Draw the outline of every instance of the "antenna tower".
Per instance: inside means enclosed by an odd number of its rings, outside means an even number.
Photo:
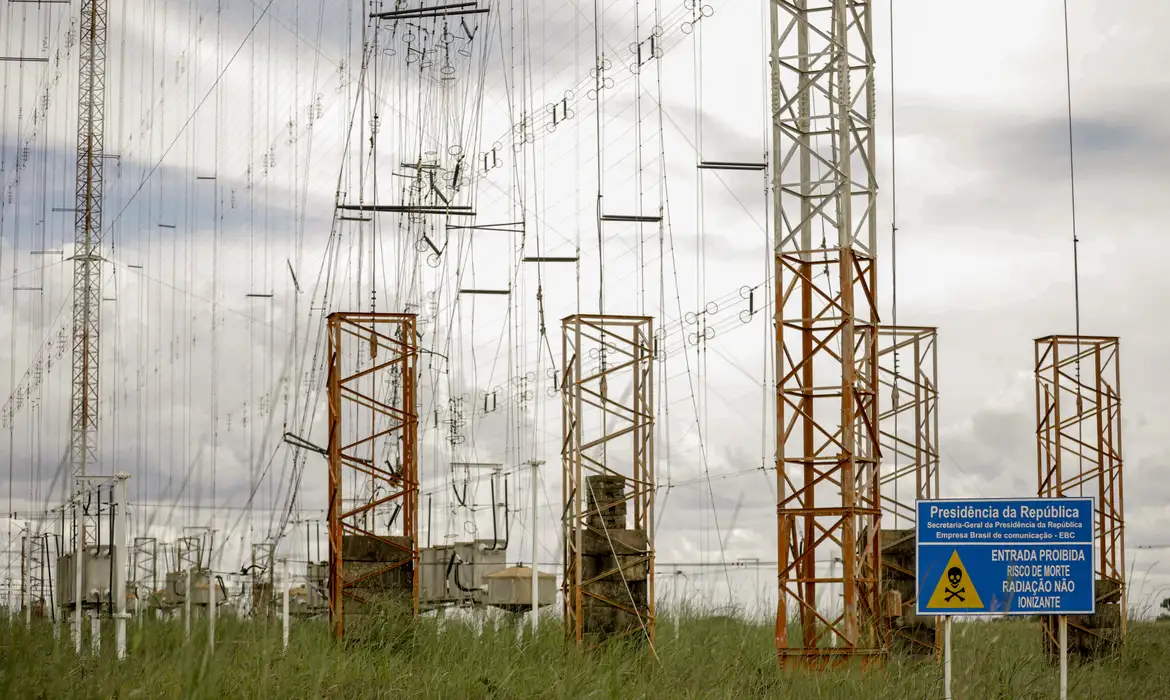
[[[654,333],[652,317],[581,314],[562,319],[563,345],[562,428],[564,572],[563,587],[566,637],[579,645],[592,646],[613,637],[647,641],[653,648],[655,623],[654,572]]]
[[[1092,496],[1095,502],[1094,539],[1096,573],[1095,590],[1097,614],[1089,616],[1074,616],[1069,619],[1069,650],[1080,655],[1091,656],[1110,652],[1125,642],[1126,600],[1119,347],[1119,338],[1076,335],[1056,335],[1035,339],[1035,363],[1039,497]],[[1058,656],[1057,616],[1043,617],[1043,646],[1050,659]]]
[[[345,617],[363,613],[364,604],[374,602],[399,602],[417,616],[419,599],[418,495],[418,420],[416,393],[417,361],[419,356],[416,314],[337,312],[328,315],[329,356],[328,397],[329,432],[328,463],[329,608],[335,635],[340,639],[345,633]]]
[[[73,336],[70,459],[77,497],[88,487],[83,479],[97,464],[99,398],[98,393],[100,333],[102,213],[106,42],[107,28],[107,0],[82,0],[79,38],[79,85],[76,172],[74,275],[72,331]],[[73,555],[75,560],[96,536],[100,505],[96,512],[76,508]],[[76,644],[80,650],[80,627],[81,591],[85,590],[83,562],[73,561],[74,571],[78,573],[73,599]]]
[[[941,629],[932,617],[920,617],[915,614],[917,565],[915,539],[916,501],[940,497],[940,467],[937,369],[937,327],[881,325],[878,330],[879,409],[880,443],[884,467],[881,479],[882,505],[886,517],[881,535],[882,578],[883,590],[898,593],[898,605],[888,598],[887,618],[890,622],[891,642],[898,648],[914,654],[935,654],[941,647]]]
[[[75,476],[85,476],[97,462],[101,247],[104,134],[106,35],[106,0],[84,0],[80,28],[80,63],[78,131],[77,147],[73,311],[73,345],[71,461]]]
[[[886,646],[880,608],[880,500],[877,392],[876,238],[875,97],[871,3],[865,0],[773,0],[771,7],[772,176],[776,278],[777,436],[779,603],[775,635],[781,665],[823,667],[860,657],[865,663],[881,656]],[[833,589],[837,583],[844,594],[840,613],[830,613],[817,604],[818,587]],[[816,560],[830,560],[840,554],[841,576],[817,574]]]

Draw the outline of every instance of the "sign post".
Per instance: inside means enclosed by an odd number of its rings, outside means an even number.
[[[1067,616],[1063,615],[1059,617],[1059,636],[1060,658],[1059,662],[1060,666],[1060,700],[1067,700],[1068,670],[1067,637]]]
[[[952,700],[952,686],[951,643],[952,619],[950,615],[943,616],[944,624],[944,642],[943,646],[944,660],[944,700]]]
[[[917,567],[916,583],[917,615],[944,617],[944,697],[951,698],[951,616],[1006,615],[1059,615],[1061,700],[1067,697],[1067,615],[1094,615],[1095,608],[1092,498],[1034,498],[1026,499],[954,499],[917,501],[916,529]]]

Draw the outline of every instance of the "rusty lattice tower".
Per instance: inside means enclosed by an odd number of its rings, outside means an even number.
[[[566,635],[580,645],[619,636],[654,641],[654,450],[653,323],[650,317],[602,315],[574,315],[563,319],[563,416],[564,614]]]
[[[915,614],[916,589],[915,500],[939,498],[940,468],[937,368],[937,327],[880,326],[878,330],[879,414],[882,461],[881,488],[884,515],[881,546],[883,590],[898,593],[897,602],[890,598],[886,611],[894,644],[911,653],[934,653],[941,647],[940,630],[933,617],[920,617]]]
[[[418,352],[415,315],[365,312],[335,312],[328,316],[330,370],[328,378],[329,426],[328,459],[329,609],[336,636],[345,634],[344,615],[362,612],[363,604],[376,601],[406,604],[415,615],[418,609],[418,421],[415,386]]]
[[[885,650],[880,604],[880,516],[877,380],[875,109],[871,3],[863,0],[774,0],[771,7],[772,177],[776,279],[777,435],[779,602],[775,635],[781,663],[820,666],[855,657],[874,658]],[[839,615],[818,607],[818,588],[840,586],[844,599]],[[841,558],[840,576],[819,574],[815,561]]]
[[[1090,496],[1095,499],[1094,531],[1096,570],[1096,615],[1069,618],[1069,651],[1088,656],[1113,649],[1124,641],[1126,585],[1124,562],[1124,532],[1119,344],[1119,338],[1059,335],[1035,339],[1038,481],[1039,497]],[[1051,657],[1057,653],[1057,617],[1044,618],[1044,648]]]

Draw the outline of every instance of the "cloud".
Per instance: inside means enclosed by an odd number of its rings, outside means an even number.
[[[576,115],[517,154],[504,142],[504,165],[476,181],[477,223],[527,220],[524,234],[413,227],[388,214],[376,222],[334,222],[334,200],[383,199],[399,196],[399,165],[456,138],[471,156],[484,152],[526,112],[543,110],[593,65],[592,7],[550,3],[526,5],[527,17],[499,15],[482,93],[405,84],[406,58],[385,56],[365,108],[379,113],[377,194],[360,123],[356,86],[360,25],[354,7],[277,1],[203,107],[191,116],[264,4],[235,3],[223,10],[223,52],[215,52],[215,4],[203,0],[193,8],[156,2],[114,24],[118,55],[111,52],[107,150],[122,157],[107,164],[106,221],[112,228],[106,286],[118,299],[104,307],[102,462],[134,471],[131,490],[163,538],[183,524],[239,521],[241,512],[211,509],[210,444],[216,441],[216,503],[239,506],[259,484],[241,532],[257,541],[280,516],[292,478],[303,468],[295,516],[318,517],[324,502],[325,462],[312,453],[295,466],[279,439],[286,429],[320,444],[326,432],[320,328],[327,310],[370,306],[373,241],[377,241],[377,308],[418,308],[428,322],[423,344],[449,359],[424,369],[422,471],[436,539],[490,529],[485,513],[452,509],[450,461],[500,461],[509,469],[516,559],[528,550],[526,459],[544,459],[538,529],[551,557],[559,531],[561,416],[548,368],[561,362],[557,318],[596,308],[598,277],[593,100],[579,94]],[[946,495],[1021,495],[1035,492],[1031,338],[1073,329],[1069,194],[1061,16],[1055,8],[1002,3],[972,8],[925,2],[897,3],[898,321],[939,326],[943,489]],[[775,557],[774,473],[757,468],[771,459],[766,312],[741,324],[739,288],[762,283],[769,264],[761,229],[767,219],[760,175],[696,171],[699,159],[759,161],[764,147],[764,31],[757,8],[714,2],[716,13],[685,39],[674,20],[683,7],[664,8],[664,55],[643,80],[639,122],[627,46],[652,23],[613,5],[603,19],[616,84],[605,98],[605,207],[611,213],[658,209],[657,173],[666,168],[667,232],[660,261],[656,226],[605,228],[606,311],[654,313],[672,354],[657,373],[659,480],[659,557],[687,561]],[[1169,251],[1158,224],[1170,214],[1158,187],[1170,174],[1159,117],[1167,97],[1158,68],[1165,49],[1149,7],[1096,2],[1073,10],[1074,112],[1083,327],[1121,335],[1129,542],[1153,542],[1170,523],[1162,484],[1164,403],[1157,389],[1164,341],[1150,302],[1170,294],[1160,266]],[[32,138],[30,163],[0,215],[0,396],[7,396],[67,321],[72,265],[27,255],[34,246],[68,249],[74,237],[71,216],[43,211],[72,203],[76,56],[20,87],[6,67],[11,103],[27,107],[19,129],[12,109],[0,115],[5,185],[14,183],[15,137]],[[13,439],[14,505],[44,498],[66,441],[70,385],[67,347],[20,415]],[[891,170],[887,38],[878,30],[881,308],[889,318]],[[715,337],[703,348],[688,343],[684,315],[719,301]],[[448,397],[467,394],[466,443],[447,444]],[[728,576],[714,567],[691,569],[694,590],[724,596]],[[423,229],[449,243],[437,268],[414,250]],[[573,255],[580,247],[581,265],[516,265],[518,254]],[[49,117],[33,139],[28,114],[45,85],[52,87]],[[456,291],[469,285],[511,287],[512,297],[470,300]],[[12,290],[12,270],[46,290],[33,298]],[[498,389],[501,409],[483,416],[480,392]],[[59,13],[50,44],[62,47],[71,12]],[[514,379],[530,373],[530,396],[521,412]],[[749,599],[755,577],[744,575],[735,592]],[[658,68],[662,68],[663,132],[658,127]],[[989,34],[1004,48],[991,56],[979,48]],[[9,4],[0,24],[29,10]]]

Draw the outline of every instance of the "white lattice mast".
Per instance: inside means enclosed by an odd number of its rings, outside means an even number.
[[[81,15],[75,227],[73,312],[73,350],[71,458],[74,476],[83,476],[95,467],[97,454],[101,260],[106,36],[106,0],[84,0]]]
[[[870,659],[881,655],[885,647],[879,609],[880,577],[877,374],[875,106],[871,3],[864,0],[773,0],[771,9],[772,157],[776,283],[778,536],[780,603],[776,623],[776,642],[782,663],[821,666],[855,657]],[[844,603],[839,614],[818,608],[818,592],[840,586]],[[840,576],[817,572],[817,562],[840,555]]]
[[[101,233],[104,143],[104,104],[106,37],[106,0],[86,0],[82,9],[80,39],[80,65],[75,227],[73,328],[72,463],[76,474],[83,475],[96,463],[98,404],[98,375],[100,312]]]
[[[76,496],[87,486],[82,479],[96,466],[98,431],[98,408],[101,249],[106,37],[106,0],[82,0],[79,38],[79,81],[76,177],[73,315],[73,364],[71,410],[71,462]],[[84,577],[83,553],[87,542],[87,524],[77,505],[73,549],[74,601],[73,620],[76,651],[81,651],[81,614]]]

